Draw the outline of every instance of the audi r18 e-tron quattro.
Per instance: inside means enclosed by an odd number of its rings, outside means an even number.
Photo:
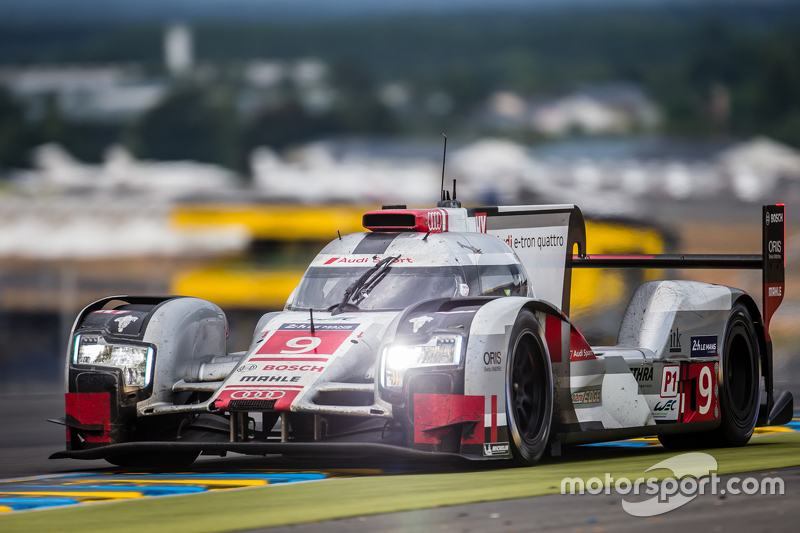
[[[462,208],[457,201],[445,200],[435,209],[386,208],[363,215],[364,232],[337,237],[314,258],[282,311],[263,314],[246,352],[226,352],[227,323],[223,311],[214,303],[191,297],[112,296],[90,304],[76,318],[66,357],[66,418],[66,449],[52,457],[103,458],[118,465],[188,465],[200,454],[396,454],[414,457],[459,456],[470,459],[512,459],[526,466],[536,463],[548,448],[558,454],[559,446],[655,435],[667,447],[747,444],[756,425],[785,424],[792,416],[792,396],[774,389],[769,324],[784,292],[784,206],[764,206],[762,255],[741,256],[586,256],[584,218],[574,205]],[[763,270],[763,312],[743,290],[693,281],[653,281],[639,286],[627,306],[615,346],[590,346],[568,316],[572,268],[750,268]]]

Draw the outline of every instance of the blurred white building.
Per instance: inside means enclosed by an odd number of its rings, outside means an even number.
[[[657,128],[660,122],[660,113],[657,106],[637,85],[626,83],[611,83],[613,84],[586,85],[568,94],[552,98],[528,98],[510,91],[499,91],[489,97],[486,107],[486,122],[499,129],[530,129],[552,137],[559,137],[575,133],[590,135],[623,134],[635,131],[648,131]]]
[[[99,65],[95,66],[44,66],[0,69],[0,84],[8,89],[16,98],[27,103],[31,119],[39,119],[44,112],[45,100],[52,95],[65,118],[76,120],[123,121],[137,116],[155,106],[167,92],[168,86],[165,81],[155,79],[145,80],[136,66]]]
[[[170,73],[174,76],[179,77],[187,74],[191,71],[194,62],[193,37],[190,28],[184,24],[174,24],[167,29],[164,35],[164,57],[165,65]]]
[[[0,198],[0,256],[41,257],[103,257],[124,254],[182,254],[235,251],[245,248],[250,237],[240,229],[229,234],[188,234],[174,231],[168,220],[169,207],[180,201],[280,204],[339,204],[432,206],[438,198],[441,181],[441,145],[385,141],[381,143],[316,142],[280,155],[266,147],[258,148],[251,153],[252,182],[248,185],[233,173],[218,166],[187,161],[138,161],[120,146],[110,148],[102,164],[92,165],[79,162],[57,145],[45,145],[35,150],[35,169],[17,172]],[[537,203],[576,203],[589,215],[651,217],[655,210],[668,211],[693,203],[703,210],[727,206],[735,212],[738,206],[766,201],[800,201],[800,151],[763,137],[727,146],[674,145],[667,142],[564,142],[530,148],[504,139],[484,139],[451,150],[444,185],[450,190],[454,178],[458,180],[458,197],[467,205]]]
[[[82,163],[74,158],[58,144],[46,144],[35,149],[33,154],[34,170],[19,171],[12,175],[12,182],[17,189],[33,195],[54,194],[68,195],[73,194],[100,195],[107,197],[130,196],[144,196],[153,202],[164,203],[180,197],[233,189],[238,185],[239,181],[234,173],[216,165],[187,161],[170,161],[166,162],[137,160],[123,147],[116,145],[107,150],[104,162],[98,165]]]

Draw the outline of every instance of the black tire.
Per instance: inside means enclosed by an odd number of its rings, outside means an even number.
[[[523,310],[519,314],[512,330],[509,348],[506,381],[506,410],[509,434],[509,443],[513,458],[521,466],[532,466],[540,460],[547,447],[551,427],[553,403],[553,381],[549,357],[542,341],[543,334],[539,323],[531,312]]]
[[[738,302],[733,308],[729,317],[724,338],[723,354],[718,377],[720,390],[721,425],[713,432],[713,438],[719,446],[733,447],[746,445],[754,432],[760,405],[760,350],[752,318],[746,307]]]
[[[106,458],[106,461],[114,465],[124,467],[165,468],[167,469],[188,467],[196,460],[200,453],[199,451],[171,451],[169,452],[143,452],[122,454]]]
[[[760,352],[757,336],[750,313],[742,303],[736,303],[732,309],[726,325],[718,376],[721,423],[715,430],[698,433],[663,435],[658,438],[665,447],[675,449],[686,449],[708,447],[734,447],[746,445],[754,432],[760,405]]]

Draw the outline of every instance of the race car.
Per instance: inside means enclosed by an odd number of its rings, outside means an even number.
[[[315,257],[281,312],[264,313],[245,352],[226,353],[227,320],[216,304],[192,297],[113,296],[90,304],[76,318],[66,356],[66,417],[54,421],[66,426],[66,449],[51,458],[105,459],[116,465],[186,466],[203,454],[363,455],[392,454],[415,458],[460,457],[475,460],[513,460],[522,465],[534,465],[546,451],[558,456],[561,446],[656,435],[667,448],[746,445],[757,425],[780,425],[792,419],[792,394],[773,389],[772,350],[768,324],[784,295],[784,205],[764,205],[762,255],[588,256],[583,215],[575,205],[512,206],[463,208],[457,200],[442,199],[437,208],[423,209],[389,206],[363,215],[364,232],[337,237]],[[572,268],[747,268],[763,270],[762,314],[751,296],[739,289],[694,281],[652,281],[638,287],[627,306],[615,346],[590,346],[569,316]]]

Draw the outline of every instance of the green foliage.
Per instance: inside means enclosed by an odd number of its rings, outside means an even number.
[[[180,87],[147,113],[133,126],[129,142],[135,154],[142,158],[168,160],[192,160],[217,164],[234,168],[240,167],[241,163],[238,123],[231,95],[223,88],[206,90],[194,85]]]
[[[275,109],[264,111],[257,115],[254,120],[245,127],[244,144],[247,150],[260,146],[269,146],[280,149],[291,145],[309,141],[331,134],[339,133],[341,129],[337,123],[329,116],[309,116],[298,103],[291,101]]]
[[[24,109],[14,101],[6,91],[0,89],[0,171],[6,168],[27,166],[27,153],[33,142],[32,134],[24,121]]]

